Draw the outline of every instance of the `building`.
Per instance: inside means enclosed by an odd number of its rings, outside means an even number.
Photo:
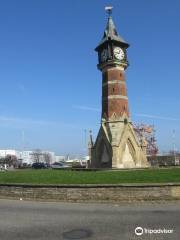
[[[6,149],[8,150],[0,150],[0,158],[3,158],[7,156],[8,155],[14,156],[18,159],[16,160],[20,160],[22,164],[31,165],[34,161],[35,163],[34,154],[36,151],[27,150],[23,151],[19,151],[11,149]],[[40,151],[39,149],[39,161],[42,162],[47,162],[51,164],[55,162],[56,161],[56,157],[54,152],[48,151]]]
[[[54,160],[54,162],[64,162],[65,160],[65,156],[63,156],[55,155]]]
[[[111,8],[108,8],[109,15],[106,28],[102,39],[95,50],[98,54],[98,68],[102,73],[102,105],[101,126],[95,143],[93,143],[92,136],[90,136],[89,148],[90,162],[90,168],[139,168],[148,166],[146,155],[146,146],[145,141],[139,141],[134,131],[130,116],[128,104],[128,99],[126,87],[125,71],[128,66],[127,49],[129,45],[118,33],[113,21],[111,14]]]
[[[54,163],[56,159],[55,158],[55,153],[50,151],[43,151],[39,150],[35,150],[33,151],[24,151],[20,152],[20,155],[19,155],[22,160],[22,162],[27,164],[31,164],[35,162],[42,162],[50,164]]]
[[[22,161],[23,164],[31,165],[33,162],[33,160],[32,151],[19,151],[17,154],[17,158]]]
[[[17,156],[18,153],[19,152],[13,149],[8,149],[6,150],[0,150],[0,158],[3,158],[9,155],[13,156]]]

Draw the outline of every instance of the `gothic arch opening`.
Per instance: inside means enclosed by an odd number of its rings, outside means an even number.
[[[135,149],[130,139],[128,138],[124,146],[124,149],[122,157],[122,162],[124,167],[127,168],[131,168],[135,167],[136,163],[136,156]]]
[[[98,161],[101,167],[106,167],[104,168],[108,167],[107,168],[111,167],[111,152],[109,148],[108,149],[108,145],[103,138],[101,138],[98,143],[97,145],[98,153],[98,157],[97,155]]]
[[[134,161],[136,162],[136,152],[131,140],[128,138],[127,143],[127,144],[129,148],[130,154],[131,154]]]

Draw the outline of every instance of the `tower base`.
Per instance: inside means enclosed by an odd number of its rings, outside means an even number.
[[[131,123],[124,121],[118,121],[116,122],[103,122],[101,125],[95,144],[91,147],[90,152],[90,167],[93,168],[144,168],[149,166],[146,156],[146,146],[142,146],[142,145],[137,138]]]

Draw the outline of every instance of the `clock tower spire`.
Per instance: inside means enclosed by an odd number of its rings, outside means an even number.
[[[114,168],[144,167],[148,165],[146,157],[138,140],[135,134],[130,118],[127,92],[125,76],[125,70],[129,65],[127,57],[127,49],[129,45],[118,33],[112,18],[112,7],[106,7],[105,9],[109,14],[106,27],[102,38],[95,50],[98,54],[98,62],[97,67],[102,73],[102,102],[101,125],[95,144],[91,147],[91,167],[96,168]]]
[[[102,95],[102,118],[109,120],[114,114],[119,117],[125,113],[126,117],[129,118],[128,101],[126,87],[124,70],[128,67],[127,53],[126,50],[130,45],[119,35],[117,31],[111,15],[109,15],[106,28],[103,35],[103,38],[95,49],[98,53],[98,66],[97,64],[98,69],[102,71],[103,78]]]

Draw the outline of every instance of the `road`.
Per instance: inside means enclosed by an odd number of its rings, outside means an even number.
[[[49,240],[72,239],[106,240],[118,240],[151,239],[156,240],[167,239],[180,240],[180,203],[176,202],[172,203],[163,203],[159,204],[155,203],[109,204],[91,204],[69,203],[59,203],[39,202],[8,200],[0,200],[0,240]],[[174,231],[171,233],[145,233],[145,229],[153,230],[164,229]],[[135,227],[143,227],[143,234],[138,237],[135,233]]]

